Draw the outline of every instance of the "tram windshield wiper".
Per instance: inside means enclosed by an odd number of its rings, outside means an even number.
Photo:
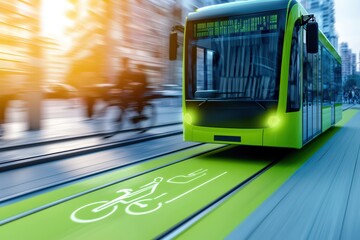
[[[266,110],[265,106],[258,101],[256,100],[253,101],[260,106],[263,110]]]
[[[239,99],[249,99],[254,102],[264,110],[266,110],[265,106],[258,101],[254,98],[249,96],[245,96],[243,97],[239,97]]]
[[[249,100],[254,102],[255,103],[264,110],[266,110],[266,108],[262,103],[258,101],[254,98],[250,96],[235,96],[233,97],[219,98],[216,99],[221,100],[230,100],[234,101],[239,100]],[[198,107],[201,107],[207,103],[208,103],[210,98],[205,98],[205,99],[201,101],[198,105]],[[236,94],[237,92],[226,93],[222,92],[221,93],[217,93],[217,95],[224,94]]]
[[[198,107],[200,107],[207,103],[209,99],[205,99],[205,100],[198,104]]]

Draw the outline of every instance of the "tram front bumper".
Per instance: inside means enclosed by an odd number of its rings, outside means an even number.
[[[195,126],[190,125],[186,124],[184,127],[184,141],[198,142],[219,143],[237,144],[242,145],[246,145],[263,146],[263,129],[233,129],[215,128]]]

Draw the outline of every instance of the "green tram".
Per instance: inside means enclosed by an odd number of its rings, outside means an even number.
[[[183,64],[183,103],[184,137],[186,141],[296,148],[300,148],[320,134],[328,129],[342,118],[342,104],[341,58],[324,34],[318,30],[314,16],[308,14],[301,4],[293,0],[249,0],[204,7],[188,15],[184,31]],[[176,58],[177,34],[175,30],[170,36],[170,59]]]

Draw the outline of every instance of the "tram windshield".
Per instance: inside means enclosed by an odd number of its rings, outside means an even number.
[[[222,19],[212,19],[190,22],[187,26],[187,42],[186,99],[200,99],[239,100],[245,101],[248,100],[277,100],[279,94],[280,74],[280,70],[284,33],[285,11],[269,12],[244,16],[239,16]]]

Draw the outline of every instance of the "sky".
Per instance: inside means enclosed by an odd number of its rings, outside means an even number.
[[[339,44],[342,42],[347,42],[349,46],[353,53],[356,53],[357,57],[357,61],[360,62],[359,58],[360,48],[360,0],[334,0],[335,8],[335,27],[339,37]]]

